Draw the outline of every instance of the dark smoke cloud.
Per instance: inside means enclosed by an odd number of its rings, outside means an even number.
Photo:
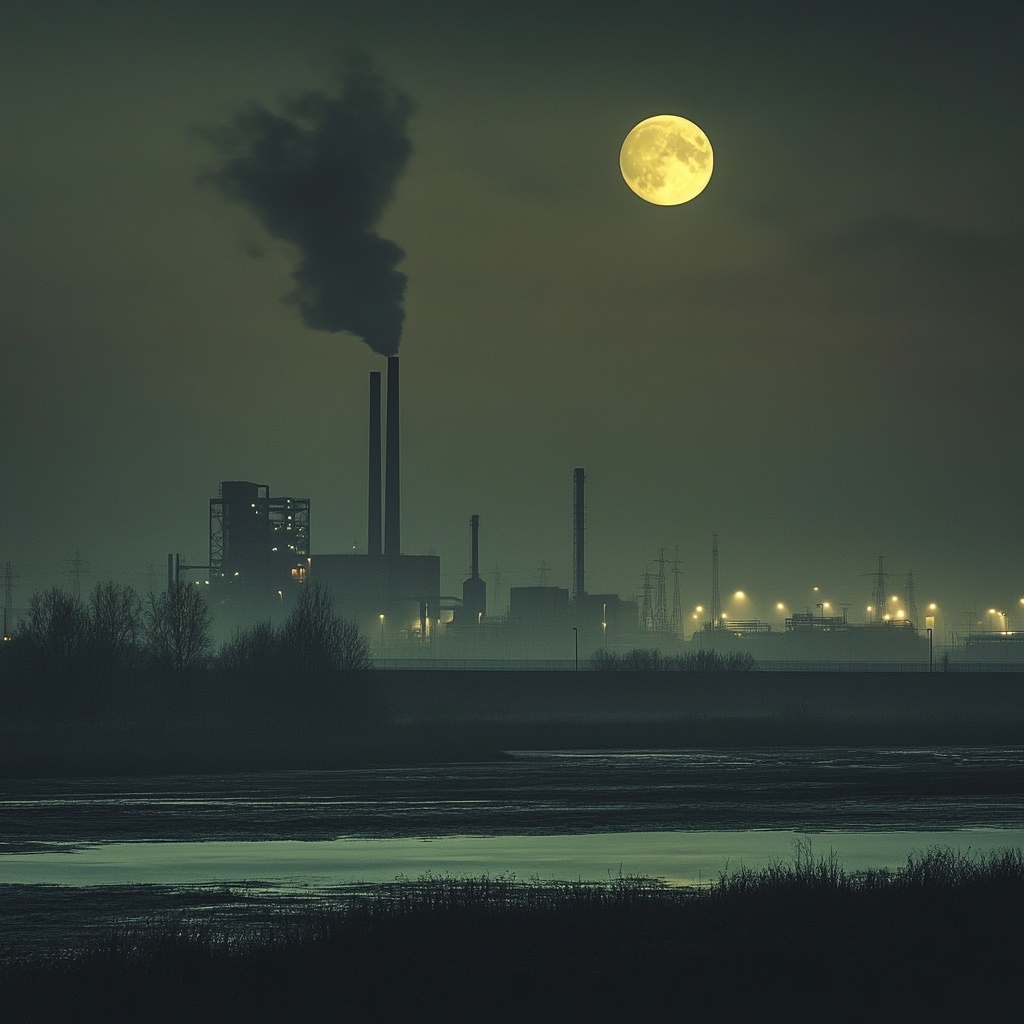
[[[384,355],[397,354],[404,319],[403,300],[406,276],[394,268],[405,257],[402,248],[372,231],[394,195],[395,187],[412,151],[406,127],[413,108],[408,96],[388,86],[363,54],[351,57],[338,96],[315,90],[284,101],[278,114],[254,102],[223,129],[203,132],[224,156],[222,164],[206,176],[225,196],[248,206],[272,235],[298,247],[301,261],[292,276],[298,286],[285,300],[298,306],[307,326],[330,332],[346,330],[363,338],[372,349]]]

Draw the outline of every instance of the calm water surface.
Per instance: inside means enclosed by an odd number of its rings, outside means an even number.
[[[212,892],[240,902],[328,896],[343,887],[429,873],[467,875],[514,873],[520,878],[601,879],[617,873],[645,873],[678,884],[706,881],[724,870],[792,859],[796,840],[810,839],[815,855],[835,851],[848,871],[896,865],[936,844],[982,851],[1024,843],[1024,747],[893,750],[804,748],[734,751],[516,752],[496,762],[243,775],[4,782],[1,802],[0,883],[7,947],[55,918],[73,935],[77,915],[94,921],[151,912],[153,908],[209,906]]]

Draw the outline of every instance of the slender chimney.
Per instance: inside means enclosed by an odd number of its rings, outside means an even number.
[[[585,593],[584,568],[584,492],[585,474],[583,468],[575,468],[574,473],[574,493],[573,508],[574,516],[573,539],[573,598],[582,597]]]
[[[479,515],[471,515],[472,549],[471,575],[473,579],[479,579]]]
[[[397,356],[389,356],[387,370],[386,447],[385,477],[384,552],[386,556],[398,556],[401,551],[400,526],[401,515],[400,498],[400,450],[399,427],[399,360]]]
[[[368,483],[368,538],[367,553],[372,556],[379,556],[382,552],[382,481],[381,464],[382,456],[381,433],[381,375],[379,371],[372,371],[369,376],[369,460]]]

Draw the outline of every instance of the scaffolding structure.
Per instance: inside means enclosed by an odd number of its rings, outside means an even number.
[[[220,484],[220,496],[210,500],[209,572],[211,581],[260,581],[268,575],[279,576],[282,570],[302,578],[302,565],[310,556],[310,500],[285,497],[271,498],[268,486],[242,481],[231,481]]]

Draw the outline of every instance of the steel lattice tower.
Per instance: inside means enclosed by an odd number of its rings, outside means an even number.
[[[648,633],[654,629],[654,616],[651,597],[651,590],[650,573],[644,573],[643,600],[641,614],[641,630]]]
[[[873,589],[874,621],[882,622],[886,613],[888,598],[886,591],[885,580],[889,575],[884,570],[884,556],[880,554],[878,558],[878,570],[875,576],[875,585]]]
[[[672,632],[678,636],[682,636],[683,630],[683,625],[681,604],[680,581],[680,565],[677,546],[675,557],[673,564],[674,586],[671,626]]]
[[[664,549],[661,548],[658,563],[657,587],[656,594],[654,614],[655,629],[661,631],[667,629],[668,623],[667,592],[666,582]]]
[[[717,537],[717,532],[713,535],[712,554],[712,591],[711,624],[712,629],[719,629],[721,625],[721,602],[719,584],[719,561]]]
[[[912,570],[909,570],[905,581],[904,600],[906,615],[909,620],[916,625],[918,621],[916,601],[916,588]]]

